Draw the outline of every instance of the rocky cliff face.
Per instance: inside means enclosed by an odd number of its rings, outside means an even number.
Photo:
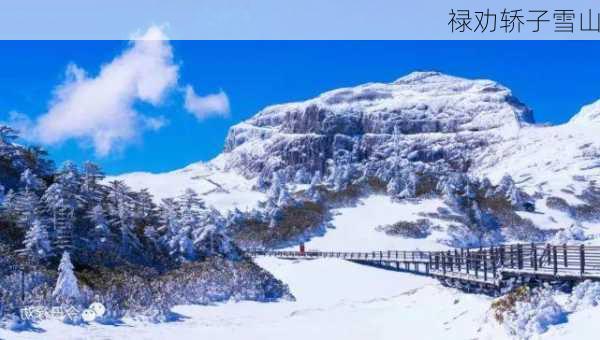
[[[387,182],[393,178],[390,168],[413,166],[442,168],[447,170],[466,171],[470,166],[473,152],[493,142],[497,136],[496,130],[502,129],[505,134],[515,133],[519,128],[534,123],[532,111],[517,100],[507,88],[488,80],[471,80],[454,77],[435,72],[414,72],[391,83],[374,83],[331,91],[306,101],[268,107],[252,118],[231,128],[226,141],[227,166],[239,170],[249,177],[260,176],[267,182],[274,171],[283,170],[289,178],[306,182],[311,179],[301,174],[319,172],[329,175],[338,167],[353,163],[355,176],[374,175]]]

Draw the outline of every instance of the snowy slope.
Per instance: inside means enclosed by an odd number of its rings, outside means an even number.
[[[310,339],[345,340],[384,339],[396,340],[400,337],[436,339],[467,339],[479,336],[477,331],[484,318],[491,299],[481,296],[463,294],[455,290],[444,288],[433,279],[371,268],[334,259],[294,262],[269,258],[259,258],[258,263],[289,284],[297,301],[284,301],[277,303],[233,302],[211,306],[181,306],[174,309],[185,318],[180,322],[161,324],[143,324],[129,320],[125,325],[116,327],[93,323],[84,327],[71,326],[48,320],[40,325],[46,332],[38,334],[26,333],[15,334],[0,330],[0,337],[19,339],[168,339],[274,340],[278,339],[301,340]],[[502,339],[503,337],[488,335],[479,338],[486,339]]]
[[[355,251],[398,250],[410,250],[414,249],[429,250],[443,249],[445,247],[436,241],[444,236],[444,232],[436,232],[424,239],[413,239],[387,235],[382,231],[377,231],[376,227],[395,223],[399,221],[415,221],[423,218],[419,213],[435,213],[439,207],[446,207],[441,199],[429,199],[417,201],[396,202],[384,195],[374,195],[364,199],[355,207],[342,208],[334,210],[334,216],[332,222],[334,228],[326,232],[323,236],[314,238],[305,244],[308,250]],[[447,222],[438,220],[431,221],[441,226],[446,226]]]
[[[577,223],[585,228],[588,235],[597,236],[600,231],[600,221],[578,221],[565,212],[548,207],[547,202],[548,197],[558,197],[573,205],[585,204],[578,196],[586,189],[600,184],[600,139],[598,135],[600,131],[600,101],[585,107],[568,122],[557,126],[530,126],[522,127],[516,136],[505,136],[501,141],[484,150],[476,159],[472,172],[475,176],[488,178],[497,182],[506,174],[510,174],[518,185],[528,193],[537,196],[536,213],[519,212],[521,216],[529,219],[542,229],[561,229]],[[599,244],[599,239],[591,243]]]
[[[236,208],[243,210],[254,208],[260,200],[264,200],[264,194],[258,191],[252,190],[256,180],[247,179],[233,171],[225,171],[219,164],[219,159],[206,163],[194,163],[182,169],[170,172],[157,174],[142,172],[131,173],[107,178],[106,181],[121,180],[134,189],[139,190],[143,188],[148,188],[157,201],[166,198],[179,196],[188,188],[195,190],[207,204],[222,212]]]
[[[584,120],[579,113],[569,122],[562,125],[545,127],[535,126],[523,127],[515,137],[504,137],[502,142],[491,146],[482,153],[474,164],[473,173],[482,177],[487,177],[494,181],[499,181],[504,174],[511,174],[520,187],[524,188],[531,193],[542,192],[563,198],[572,203],[581,203],[573,194],[579,194],[591,180],[600,181],[600,139],[598,135],[600,128],[600,121]],[[566,192],[562,189],[568,189],[574,193]]]

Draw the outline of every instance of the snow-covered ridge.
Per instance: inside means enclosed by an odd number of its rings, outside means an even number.
[[[339,133],[349,135],[370,133],[383,134],[392,134],[395,128],[400,128],[403,134],[438,132],[448,132],[485,130],[502,126],[516,126],[533,123],[532,111],[515,99],[509,89],[490,80],[471,80],[450,76],[435,72],[414,72],[391,83],[370,83],[350,88],[341,88],[324,93],[315,98],[300,102],[269,106],[247,121],[232,127],[225,148],[230,151],[245,143],[255,139],[267,140],[277,133],[283,133],[331,135]]]
[[[600,100],[593,103],[586,105],[581,109],[579,113],[572,117],[569,123],[574,124],[600,124]]]
[[[256,180],[247,179],[233,171],[226,171],[218,165],[220,159],[216,158],[212,163],[195,163],[181,169],[165,173],[156,174],[145,172],[138,172],[107,178],[106,182],[117,179],[125,181],[132,189],[137,190],[148,188],[157,200],[180,196],[188,188],[195,190],[207,204],[222,212],[237,208],[244,210],[254,208],[259,201],[264,198],[264,193],[252,190]]]

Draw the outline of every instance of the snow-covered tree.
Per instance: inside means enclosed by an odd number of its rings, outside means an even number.
[[[179,213],[180,211],[178,204],[172,197],[167,199],[163,199],[160,206],[160,224],[161,226],[159,230],[162,235],[159,240],[161,245],[167,250],[170,255],[179,255],[180,245],[177,236],[181,229]]]
[[[172,253],[177,254],[188,260],[195,258],[196,254],[194,247],[194,237],[193,233],[195,229],[201,228],[206,208],[204,203],[198,196],[196,192],[188,188],[178,199],[179,219],[178,223],[179,227],[177,231],[172,236],[170,242]]]
[[[301,168],[297,170],[294,176],[294,182],[297,183],[307,183],[309,182],[311,178],[310,176],[304,168]]]
[[[310,184],[306,192],[306,196],[311,200],[317,202],[321,200],[321,196],[317,187],[321,184],[322,180],[320,171],[316,171],[312,177]]]
[[[44,183],[42,180],[29,169],[26,169],[21,175],[20,180],[23,185],[24,185],[25,191],[38,191],[42,189],[43,189]]]
[[[65,162],[59,171],[55,174],[55,182],[47,188],[42,197],[44,203],[51,216],[50,222],[55,236],[55,247],[58,252],[72,250],[74,243],[74,236],[73,232],[77,210],[80,209],[85,201],[80,192],[81,186],[81,177],[77,168],[72,162]]]
[[[400,194],[401,193],[403,189],[404,183],[401,178],[397,177],[399,176],[394,176],[388,183],[386,190],[388,194],[392,196],[396,196]]]
[[[510,202],[512,206],[517,208],[521,208],[523,207],[526,200],[521,192],[516,185],[514,185],[509,188],[508,193],[508,197]]]
[[[23,254],[33,259],[38,260],[44,259],[51,255],[51,248],[47,228],[39,219],[35,219],[30,227],[25,234]]]
[[[108,247],[108,246],[112,245],[112,234],[103,207],[99,204],[88,211],[86,216],[92,224],[92,245],[96,248]]]
[[[417,183],[419,179],[416,173],[414,172],[409,172],[408,176],[405,178],[404,185],[402,192],[400,192],[399,197],[404,198],[412,198],[416,197],[416,193]]]
[[[109,223],[119,230],[120,238],[120,249],[121,255],[128,256],[141,247],[140,241],[135,232],[135,220],[134,203],[132,198],[130,189],[121,181],[111,181],[108,186],[107,203],[108,207]]]
[[[70,302],[77,301],[81,296],[76,276],[74,274],[69,252],[64,251],[58,269],[59,275],[54,289],[52,294],[53,298],[60,302]]]
[[[104,192],[103,188],[100,182],[104,179],[105,175],[97,164],[88,161],[84,163],[83,170],[81,177],[81,194],[85,201],[89,202],[90,206],[94,207],[99,203],[103,196]]]
[[[134,193],[134,209],[136,213],[136,217],[147,221],[147,222],[155,220],[158,216],[157,207],[155,203],[151,194],[148,189],[144,188],[138,192]]]
[[[509,191],[513,186],[514,188],[515,184],[511,176],[507,174],[505,174],[501,179],[496,188],[494,193],[499,196],[502,195],[509,197],[508,196]]]
[[[292,205],[294,201],[287,188],[287,187],[283,186],[280,192],[277,202],[277,206],[280,207],[286,207]]]
[[[17,195],[11,188],[4,196],[2,202],[2,210],[9,215],[15,215],[17,211],[16,206],[17,208]]]
[[[71,250],[73,243],[73,226],[75,215],[76,202],[72,198],[61,182],[55,182],[47,188],[42,197],[42,200],[46,208],[50,214],[50,224],[55,237],[54,243],[57,250],[60,251]]]
[[[278,172],[274,172],[272,176],[271,185],[267,193],[267,195],[271,200],[276,201],[278,200],[280,193],[281,189],[285,186],[285,180],[282,175],[281,172],[277,171]]]

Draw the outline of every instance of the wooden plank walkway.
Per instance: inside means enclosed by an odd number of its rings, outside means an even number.
[[[535,244],[537,243],[500,245],[491,247],[451,249],[443,251],[400,251],[392,250],[365,252],[298,251],[249,250],[248,254],[296,259],[337,258],[384,268],[427,275],[443,280],[455,280],[464,283],[485,285],[499,287],[507,280],[512,278],[523,279],[534,279],[542,281],[567,281],[600,280],[600,246]]]

